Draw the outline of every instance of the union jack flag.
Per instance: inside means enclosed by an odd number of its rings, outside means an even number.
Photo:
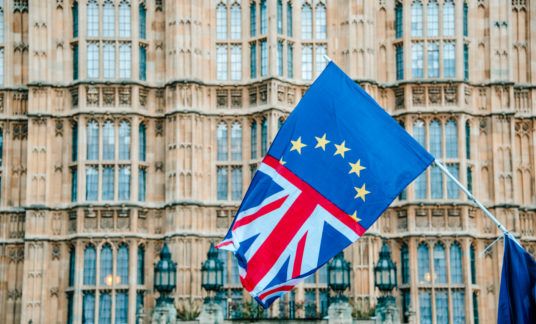
[[[217,247],[234,252],[238,262],[241,282],[246,290],[265,308],[360,237],[377,219],[401,191],[433,161],[433,157],[386,113],[373,99],[331,62],[313,84],[281,128],[255,175],[228,233]]]

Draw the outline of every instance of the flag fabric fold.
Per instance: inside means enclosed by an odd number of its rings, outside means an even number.
[[[434,158],[363,90],[331,61],[286,120],[257,170],[228,233],[217,247],[231,251],[237,256],[241,284],[265,308],[360,237],[376,220],[405,187],[433,162]]]
[[[500,290],[498,309],[498,324],[513,324],[536,323],[536,262],[529,253],[524,250],[519,244],[509,237],[509,234],[504,234],[504,247],[503,264],[501,277]]]

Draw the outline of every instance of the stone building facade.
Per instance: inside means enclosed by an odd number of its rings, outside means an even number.
[[[224,236],[255,169],[281,124],[325,65],[326,53],[407,130],[443,163],[519,238],[528,251],[535,256],[536,200],[535,189],[536,41],[532,26],[536,7],[526,0],[68,0],[41,1],[0,0],[0,323],[136,323],[137,313],[151,314],[157,294],[153,290],[153,267],[165,238],[178,267],[175,305],[190,299],[201,303],[200,268],[211,242]],[[375,290],[372,273],[383,238],[388,242],[399,269],[397,299],[403,322],[440,323],[490,323],[496,320],[502,253],[501,242],[479,255],[499,234],[497,228],[434,165],[404,191],[366,235],[344,252],[352,267],[352,284],[347,294],[355,308],[364,312],[374,306],[379,292]],[[328,291],[324,268],[266,311],[268,317],[322,317],[327,309]],[[222,253],[227,268],[225,290],[218,295],[228,317],[239,316],[240,304],[249,299],[241,288],[233,259]]]

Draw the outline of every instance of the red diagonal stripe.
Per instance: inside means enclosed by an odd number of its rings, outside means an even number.
[[[255,213],[251,215],[244,217],[236,222],[232,230],[234,231],[235,229],[248,224],[252,222],[258,218],[263,216],[281,207],[281,206],[284,202],[288,196],[285,196],[271,203],[266,205],[261,208]]]
[[[292,276],[294,278],[298,277],[301,273],[302,260],[306,241],[308,231],[303,236],[298,243],[297,248],[294,264]]]
[[[282,286],[280,287],[279,287],[264,293],[259,296],[259,297],[262,301],[267,296],[275,293],[281,291],[290,291],[295,286]]]

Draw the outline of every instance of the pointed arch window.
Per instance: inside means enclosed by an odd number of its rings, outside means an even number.
[[[137,254],[137,283],[138,285],[142,285],[144,284],[145,272],[145,248],[142,244],[138,247]]]
[[[395,7],[395,32],[396,38],[401,38],[403,34],[403,8],[401,3],[399,2],[398,1]]]
[[[447,78],[451,78],[455,77],[456,72],[455,59],[455,42],[453,41],[443,42],[443,55],[444,77]]]
[[[77,38],[78,36],[79,27],[78,26],[79,21],[78,16],[78,3],[79,2],[75,1],[72,6],[73,27],[73,38]],[[1,19],[2,19],[0,27],[1,26],[3,26],[3,9],[1,12]],[[2,43],[3,41],[3,28],[1,28],[2,38]]]
[[[410,282],[410,277],[409,256],[409,252],[408,248],[405,244],[401,249],[401,262],[402,266],[401,267],[401,271],[402,283],[405,284],[409,284]]]
[[[279,34],[283,34],[283,5],[281,0],[278,0],[277,3],[277,33]]]
[[[439,36],[439,7],[437,1],[433,0],[428,3],[427,8],[427,35],[433,37]]]
[[[103,134],[102,138],[103,144],[103,160],[114,160],[115,158],[115,129],[113,124],[111,121],[107,121],[104,123],[103,130]]]
[[[68,285],[72,287],[75,283],[76,263],[75,265],[76,257],[75,248],[73,247],[72,246],[69,252],[69,276]]]
[[[263,35],[267,33],[267,11],[266,0],[262,0],[260,4],[260,34]]]
[[[442,244],[437,243],[434,247],[433,255],[434,257],[434,282],[439,283],[447,283],[446,259],[445,249]]]
[[[430,140],[430,153],[436,158],[441,158],[442,156],[441,152],[442,140],[442,133],[441,126],[438,120],[433,120],[430,124],[429,132]]]
[[[146,169],[144,168],[140,168],[138,172],[138,200],[141,201],[145,201],[146,199]]]
[[[313,45],[305,45],[303,46],[302,47],[302,79],[305,80],[311,80],[312,78],[313,60],[312,49]]]
[[[428,65],[427,63],[428,71],[428,77],[431,78],[438,78],[439,76],[440,69],[439,64],[439,46],[438,42],[428,42],[428,49],[427,53],[428,57]]]
[[[253,37],[256,35],[257,29],[257,22],[256,20],[257,16],[256,7],[256,3],[252,3],[250,7],[250,36]]]
[[[107,200],[107,201],[115,199],[114,198],[114,167],[112,166],[104,166],[102,170],[102,200]]]
[[[118,324],[127,324],[128,320],[127,321],[128,315],[128,297],[127,292],[122,291],[117,293],[116,298],[116,304],[115,323]]]
[[[90,78],[99,78],[99,44],[96,42],[88,42],[87,47],[87,77]]]
[[[130,198],[130,183],[131,167],[129,166],[121,166],[119,169],[119,195],[118,199],[121,200],[129,200]]]
[[[436,310],[436,322],[439,323],[448,323],[449,319],[448,312],[448,294],[446,290],[438,290],[435,292]],[[464,323],[462,322],[454,322],[457,323]]]
[[[84,260],[83,285],[96,285],[96,251],[94,246],[90,245],[85,248],[84,253]]]
[[[242,160],[242,130],[241,125],[237,122],[236,122],[232,125],[231,132],[231,159],[234,161],[238,161]]]
[[[97,160],[98,158],[99,144],[98,145],[99,137],[99,129],[96,121],[93,120],[88,123],[87,128],[86,135],[87,133],[87,160]]]
[[[112,2],[108,0],[104,3],[103,8],[103,37],[114,37],[115,33],[115,8]]]
[[[119,48],[119,77],[125,79],[131,78],[131,43],[120,43]]]
[[[118,248],[117,252],[116,267],[117,277],[115,283],[122,285],[128,285],[129,263],[129,257],[128,246],[123,244]]]
[[[327,32],[326,9],[325,5],[321,3],[319,3],[315,8],[315,36],[317,40],[325,40],[327,36]]]
[[[411,36],[416,37],[420,37],[422,36],[423,28],[423,12],[422,3],[419,1],[415,1],[411,6]]]
[[[235,3],[231,8],[230,19],[231,17],[230,25],[230,29],[231,39],[236,40],[242,39],[241,38],[241,8],[239,4]]]
[[[139,49],[139,79],[142,81],[146,81],[147,78],[146,73],[147,50],[145,46],[140,46]]]
[[[287,27],[286,25],[287,31],[287,36],[292,37],[293,35],[293,24],[292,9],[292,5],[290,1],[288,2],[287,3]]]
[[[449,120],[448,120],[445,126],[446,149],[446,158],[457,158],[458,156],[458,148],[457,127],[456,122],[451,119]]]
[[[419,283],[426,283],[430,282],[430,269],[429,250],[427,245],[423,243],[421,243],[418,247],[417,251],[418,263],[418,279]]]
[[[216,31],[217,39],[219,40],[223,40],[227,39],[227,7],[222,3],[221,3],[217,6],[216,13]]]
[[[224,123],[220,123],[218,126],[217,131],[217,157],[218,161],[224,161],[228,160],[228,134],[227,127]]]
[[[454,4],[451,0],[447,0],[443,5],[443,35],[446,36],[454,36],[455,34],[455,8]]]
[[[139,146],[139,160],[142,161],[146,161],[146,127],[144,123],[141,123],[139,127],[139,140],[138,138]]]
[[[232,167],[231,170],[231,199],[237,201],[242,199],[242,168],[240,167]]]
[[[104,78],[110,79],[115,78],[115,60],[116,60],[115,56],[116,50],[115,48],[116,46],[114,42],[104,42],[103,45],[103,74]]]
[[[463,283],[462,260],[462,254],[460,246],[456,242],[450,246],[450,267],[451,279],[451,283],[459,284]]]
[[[131,127],[129,122],[127,121],[123,121],[120,123],[119,130],[119,159],[122,160],[129,160],[130,158],[130,154],[131,132]]]
[[[119,37],[130,37],[131,35],[131,9],[130,5],[126,1],[122,1],[119,6]]]
[[[423,42],[416,42],[412,44],[412,77],[415,78],[422,78],[424,75],[424,61],[423,46]]]
[[[308,39],[306,40],[312,39],[312,10],[311,6],[307,3],[302,7],[301,12],[301,23],[302,35],[302,39]]]
[[[463,34],[464,36],[468,36],[468,7],[467,2],[464,2],[463,5]]]
[[[98,190],[98,174],[97,167],[95,166],[87,166],[86,169],[86,200],[89,201],[93,201],[97,200]]]
[[[217,199],[220,200],[227,200],[228,194],[228,168],[226,167],[218,167],[217,170]]]
[[[261,157],[264,157],[266,154],[268,150],[268,138],[267,121],[268,120],[264,119],[261,124]]]
[[[101,286],[106,285],[110,286],[114,283],[113,276],[113,253],[111,247],[107,244],[101,248],[100,257],[100,279],[99,283]]]
[[[142,39],[146,39],[146,11],[147,13],[145,6],[142,4],[140,4],[139,7],[139,38]]]
[[[99,29],[99,11],[98,6],[96,1],[92,0],[87,4],[87,11],[86,9],[87,19],[87,37],[98,37]]]
[[[431,168],[430,175],[431,181],[430,179],[431,185],[431,198],[434,199],[442,199],[443,197],[443,182],[442,173],[438,166],[434,165]]]
[[[217,80],[227,80],[227,45],[218,45],[217,48],[216,54],[217,76]]]

